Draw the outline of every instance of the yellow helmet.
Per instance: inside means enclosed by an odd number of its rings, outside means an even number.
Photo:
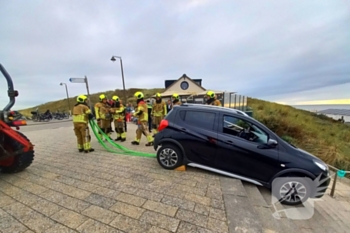
[[[180,98],[178,94],[175,93],[171,96],[175,99],[179,99]]]
[[[156,93],[155,97],[156,95],[156,98],[161,98],[161,94],[160,93]]]
[[[79,95],[77,98],[77,102],[82,103],[83,103],[87,100],[87,96],[83,95]]]
[[[205,94],[211,98],[214,98],[215,97],[215,93],[213,91],[209,91]]]
[[[143,99],[144,98],[144,94],[141,92],[137,92],[133,95],[138,99]]]
[[[113,96],[112,99],[113,100],[117,102],[119,101],[119,97],[117,96]]]
[[[103,94],[102,93],[99,97],[100,101],[104,100],[102,99],[107,99],[105,95]]]

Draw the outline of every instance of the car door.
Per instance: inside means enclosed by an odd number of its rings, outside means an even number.
[[[270,136],[260,128],[252,123],[237,116],[228,114],[221,114],[219,118],[219,125],[217,146],[218,146],[215,166],[219,169],[256,180],[266,182],[280,169],[278,161],[278,146],[275,148],[263,148],[262,145],[266,144]],[[239,134],[245,129],[246,130],[250,127],[255,136],[248,134],[244,135],[243,133]]]
[[[176,139],[183,147],[185,151],[187,158],[192,162],[204,165],[210,166],[214,166],[216,152],[217,146],[216,147],[217,133],[217,117],[218,113],[208,111],[198,110],[180,110],[178,115],[177,124],[178,129],[181,133],[180,135],[176,135]]]

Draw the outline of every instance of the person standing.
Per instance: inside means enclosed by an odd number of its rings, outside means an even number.
[[[103,94],[99,96],[99,99],[100,101],[96,103],[94,107],[95,117],[96,118],[98,127],[102,130],[101,119],[99,114],[100,110],[100,108],[104,105],[103,100],[104,96]],[[99,130],[98,132],[99,138],[102,139],[102,135]]]
[[[172,101],[173,105],[181,105],[180,96],[178,94],[174,93],[172,96],[173,102]]]
[[[118,96],[113,96],[112,99],[114,100],[114,104],[110,110],[110,111],[112,114],[114,121],[115,132],[117,133],[117,138],[114,140],[117,141],[122,141],[122,142],[126,140],[126,133],[124,130],[125,113],[125,109]]]
[[[147,99],[146,104],[147,102],[148,112],[148,129],[151,134],[152,131],[152,117],[153,119],[152,112],[152,106],[149,99],[148,101]]]
[[[77,139],[78,151],[87,153],[89,152],[93,152],[94,150],[91,146],[90,141],[91,143],[91,138],[88,125],[88,121],[94,118],[91,111],[87,103],[87,97],[84,95],[79,95],[77,98],[77,102],[73,108],[72,112],[73,118],[74,131]]]
[[[133,115],[137,117],[137,123],[138,127],[136,131],[136,136],[135,140],[131,142],[134,145],[139,145],[140,143],[141,137],[143,133],[146,137],[148,142],[145,146],[152,146],[154,140],[153,136],[149,133],[148,126],[148,109],[147,105],[144,100],[144,96],[142,92],[137,92],[133,95],[136,97],[137,101],[137,108],[134,113]]]
[[[130,102],[129,102],[126,108],[126,116],[127,122],[130,122],[131,118],[131,114],[133,110],[133,108]]]
[[[222,106],[222,105],[220,101],[221,100],[216,99],[215,93],[213,91],[209,91],[206,93],[207,99],[206,104],[208,105],[221,106]]]
[[[167,113],[169,113],[170,112],[172,108],[172,104],[170,99],[168,99],[167,104]]]
[[[156,101],[152,109],[153,123],[153,132],[154,136],[158,131],[158,128],[160,124],[160,123],[167,113],[167,107],[166,103],[162,100],[160,93],[156,93]]]
[[[98,106],[96,103],[95,107],[95,111],[97,120],[97,122],[100,122],[100,127],[105,134],[109,135],[111,134],[109,131],[111,115],[109,111],[110,106],[107,103],[107,99],[105,95],[103,94],[102,93],[99,97],[100,99],[100,103]],[[99,108],[96,108],[96,104],[97,106]],[[100,135],[101,137],[102,140],[102,135]]]

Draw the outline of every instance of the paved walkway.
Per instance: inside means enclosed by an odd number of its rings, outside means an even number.
[[[277,220],[273,218],[268,201],[268,193],[260,190],[256,186],[247,184],[237,180],[195,169],[189,169],[185,172],[164,170],[158,164],[156,159],[112,154],[107,152],[93,139],[94,153],[78,154],[72,127],[59,128],[24,132],[35,143],[36,157],[32,166],[20,173],[10,175],[0,174],[0,232],[108,232],[177,232],[181,233],[196,232],[214,233],[239,232],[318,232],[327,232],[309,227],[311,222],[315,225],[320,218],[306,221],[309,225],[297,224],[287,219]],[[348,186],[340,186],[336,196],[344,199],[338,200],[326,196],[328,208],[336,202],[337,208],[348,201]],[[129,123],[128,141],[122,143],[130,149],[154,152],[153,148],[141,146],[146,143],[144,136],[140,146],[131,146],[130,142],[133,138],[136,127]],[[349,212],[340,212],[329,218],[325,226],[331,225],[339,232],[344,232],[344,226],[336,223],[350,216]]]

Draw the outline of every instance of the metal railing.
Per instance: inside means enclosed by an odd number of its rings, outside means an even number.
[[[336,185],[338,175],[339,176],[338,172],[341,171],[342,171],[343,175],[343,176],[340,177],[345,177],[346,174],[350,174],[350,171],[345,171],[337,168],[331,165],[327,164],[329,168],[331,168],[334,172],[335,170],[335,176],[333,181],[331,190],[330,195],[331,197],[335,197],[334,196]]]

